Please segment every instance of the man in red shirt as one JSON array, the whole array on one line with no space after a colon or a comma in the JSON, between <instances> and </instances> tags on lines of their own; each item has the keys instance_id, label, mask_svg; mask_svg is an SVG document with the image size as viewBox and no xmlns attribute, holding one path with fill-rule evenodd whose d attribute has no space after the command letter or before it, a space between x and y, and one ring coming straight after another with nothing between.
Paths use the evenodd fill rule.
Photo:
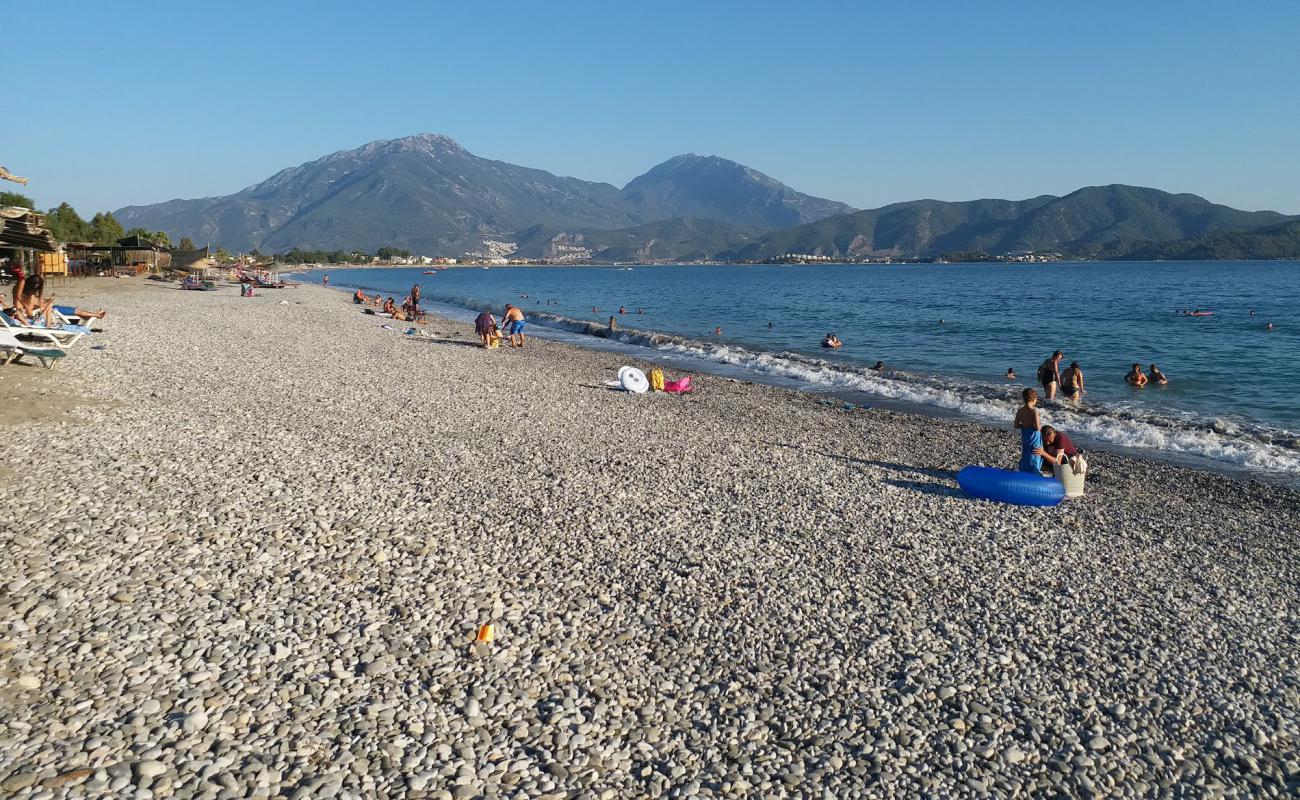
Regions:
<instances>
[{"instance_id":1,"label":"man in red shirt","mask_svg":"<svg viewBox=\"0 0 1300 800\"><path fill-rule=\"evenodd\" d=\"M1078 453L1077 447L1065 433L1055 430L1051 425L1045 425L1040 428L1043 446L1034 453L1043 457L1045 468L1050 464L1060 465L1067 459L1076 457Z\"/></svg>"}]
</instances>

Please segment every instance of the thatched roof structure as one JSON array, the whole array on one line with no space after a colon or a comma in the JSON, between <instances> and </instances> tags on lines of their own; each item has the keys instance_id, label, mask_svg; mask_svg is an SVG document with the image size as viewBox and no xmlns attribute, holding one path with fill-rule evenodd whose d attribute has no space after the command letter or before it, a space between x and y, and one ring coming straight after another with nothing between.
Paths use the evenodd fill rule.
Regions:
<instances>
[{"instance_id":1,"label":"thatched roof structure","mask_svg":"<svg viewBox=\"0 0 1300 800\"><path fill-rule=\"evenodd\" d=\"M59 244L50 231L44 228L44 215L23 207L7 206L0 208L0 247L9 247L26 248L54 252L61 249Z\"/></svg>"}]
</instances>

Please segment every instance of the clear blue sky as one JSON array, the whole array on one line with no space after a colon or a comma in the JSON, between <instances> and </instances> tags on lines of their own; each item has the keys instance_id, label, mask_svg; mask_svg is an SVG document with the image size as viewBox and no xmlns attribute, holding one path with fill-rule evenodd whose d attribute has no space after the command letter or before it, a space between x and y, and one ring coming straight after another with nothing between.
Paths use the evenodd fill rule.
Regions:
<instances>
[{"instance_id":1,"label":"clear blue sky","mask_svg":"<svg viewBox=\"0 0 1300 800\"><path fill-rule=\"evenodd\" d=\"M33 180L28 190L43 208L67 199L86 216L99 209L234 192L280 169L377 139L426 132L446 133L475 154L618 185L679 152L717 154L751 165L802 191L866 207L910 199L1021 198L1114 181L1196 193L1235 207L1300 213L1300 1L1225 2L705 2L518 2L410 2L104 3L43 1L6 5L7 118L0 136L0 163Z\"/></svg>"}]
</instances>

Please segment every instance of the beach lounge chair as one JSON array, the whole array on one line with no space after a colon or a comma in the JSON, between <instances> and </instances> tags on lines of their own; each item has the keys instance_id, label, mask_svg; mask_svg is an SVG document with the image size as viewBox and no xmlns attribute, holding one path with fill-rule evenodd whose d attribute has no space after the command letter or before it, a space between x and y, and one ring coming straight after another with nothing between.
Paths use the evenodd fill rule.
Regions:
<instances>
[{"instance_id":1,"label":"beach lounge chair","mask_svg":"<svg viewBox=\"0 0 1300 800\"><path fill-rule=\"evenodd\" d=\"M8 330L0 330L0 365L6 366L12 362L28 356L38 359L46 369L53 369L57 361L67 355L65 351L56 345L45 346L21 341Z\"/></svg>"},{"instance_id":2,"label":"beach lounge chair","mask_svg":"<svg viewBox=\"0 0 1300 800\"><path fill-rule=\"evenodd\" d=\"M4 312L0 310L0 330L6 330L18 338L33 338L51 341L62 349L72 346L82 336L91 331L88 327L68 324L50 326L46 325L27 326L22 324Z\"/></svg>"},{"instance_id":3,"label":"beach lounge chair","mask_svg":"<svg viewBox=\"0 0 1300 800\"><path fill-rule=\"evenodd\" d=\"M92 323L96 321L96 318L82 318L76 314L76 308L73 306L56 306L53 307L53 313L54 321L61 327L70 325L83 327L91 331L102 330L94 327Z\"/></svg>"}]
</instances>

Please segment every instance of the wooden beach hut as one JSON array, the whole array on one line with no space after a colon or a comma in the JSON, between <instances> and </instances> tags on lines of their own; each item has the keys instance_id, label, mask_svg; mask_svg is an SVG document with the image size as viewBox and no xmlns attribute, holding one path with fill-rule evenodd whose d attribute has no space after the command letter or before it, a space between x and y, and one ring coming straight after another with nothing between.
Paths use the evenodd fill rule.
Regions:
<instances>
[{"instance_id":1,"label":"wooden beach hut","mask_svg":"<svg viewBox=\"0 0 1300 800\"><path fill-rule=\"evenodd\" d=\"M118 247L113 248L115 272L130 270L131 274L140 275L159 272L171 266L171 254L164 248L150 240L138 235L123 238L118 240Z\"/></svg>"}]
</instances>

